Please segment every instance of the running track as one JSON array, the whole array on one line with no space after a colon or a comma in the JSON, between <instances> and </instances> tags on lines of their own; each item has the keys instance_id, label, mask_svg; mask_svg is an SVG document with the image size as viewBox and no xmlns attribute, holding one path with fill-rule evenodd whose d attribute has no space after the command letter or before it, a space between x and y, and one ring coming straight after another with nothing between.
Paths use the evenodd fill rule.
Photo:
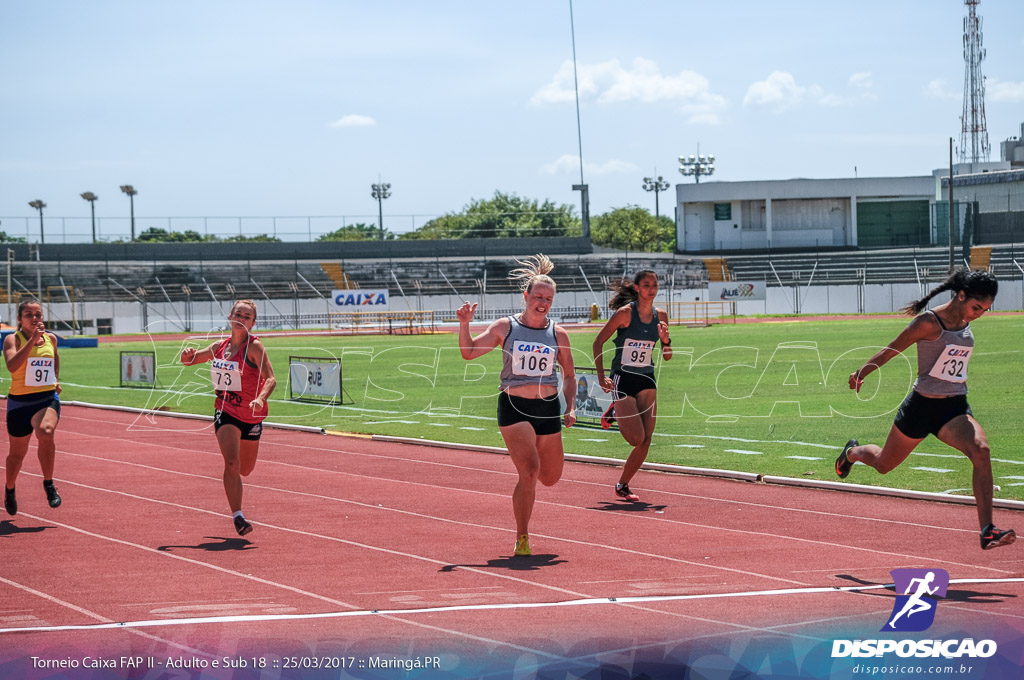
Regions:
<instances>
[{"instance_id":1,"label":"running track","mask_svg":"<svg viewBox=\"0 0 1024 680\"><path fill-rule=\"evenodd\" d=\"M1024 565L1020 545L981 552L972 507L641 471L632 485L645 503L622 503L609 492L618 472L607 466L569 463L556 487L540 488L531 526L534 557L513 558L510 494L516 478L507 456L266 428L256 470L246 481L244 509L256 530L243 540L233 530L220 480L221 462L209 422L65 406L57 436L57 482L65 504L55 511L46 506L34 451L30 452L18 482L20 513L0 522L0 678L113 677L504 677L544 669L616 665L681 676L681 666L734 665L750 654L756 670L765 643L805 659L826 664L833 639L877 638L894 602L889 570L899 567L945 568L956 581L940 604L929 637L999 638L1001 662L1019 670L1024 661ZM93 675L33 667L30 656L48 659L134 656L184 660L249 659L250 671L188 670L166 676L122 666ZM440 657L443 675L365 668L376 659ZM346 671L292 671L274 666L289 657L352 658L357 667ZM1024 513L997 510L1000 524L1024 529ZM262 676L251 668L253 656L271 664ZM807 677L828 677L826 666Z\"/></svg>"}]
</instances>

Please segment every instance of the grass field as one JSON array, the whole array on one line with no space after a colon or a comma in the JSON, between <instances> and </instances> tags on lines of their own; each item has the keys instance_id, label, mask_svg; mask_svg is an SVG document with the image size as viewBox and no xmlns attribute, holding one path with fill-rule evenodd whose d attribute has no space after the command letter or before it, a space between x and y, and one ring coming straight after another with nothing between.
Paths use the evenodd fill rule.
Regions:
<instances>
[{"instance_id":1,"label":"grass field","mask_svg":"<svg viewBox=\"0 0 1024 680\"><path fill-rule=\"evenodd\" d=\"M834 479L833 462L840 447L851 437L881 444L890 428L895 410L908 391L917 366L914 350L870 376L859 396L847 388L847 376L906 325L905 317L880 320L855 319L825 322L770 322L692 329L673 327L674 359L660 366L658 426L649 461L807 478ZM470 363L460 357L454 335L429 336L283 337L265 338L279 381L271 406L271 421L320 426L332 430L387 434L464 443L502 445L494 417L500 358L498 351ZM183 342L155 338L149 342L103 344L97 349L62 349L62 399L212 414L209 365L185 368L176 361ZM990 438L997 497L1024 500L1024 434L1018 421L1024 372L1021 342L1024 316L990 316L973 323L978 348L970 363L970 405ZM855 466L850 482L931 491L970 490L970 464L961 454L930 437L904 465L884 477L863 466ZM288 355L342 357L345 393L353 403L335 407L288 401ZM148 350L157 352L159 385L156 390L119 388L119 351ZM629 448L616 432L577 427L563 432L567 452L625 458ZM592 365L589 350L595 331L570 334L578 365Z\"/></svg>"}]
</instances>

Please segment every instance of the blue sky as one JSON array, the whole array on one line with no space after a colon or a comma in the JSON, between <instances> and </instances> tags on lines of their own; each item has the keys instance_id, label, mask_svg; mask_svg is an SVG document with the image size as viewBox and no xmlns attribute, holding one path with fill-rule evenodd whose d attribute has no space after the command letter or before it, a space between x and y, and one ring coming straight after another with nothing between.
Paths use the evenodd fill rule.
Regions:
<instances>
[{"instance_id":1,"label":"blue sky","mask_svg":"<svg viewBox=\"0 0 1024 680\"><path fill-rule=\"evenodd\" d=\"M33 198L47 202L46 217L88 218L82 191L98 193L97 215L111 222L128 214L128 202L118 185L134 184L136 216L344 216L371 221L378 211L369 187L379 176L393 185L384 209L386 226L399 232L499 190L578 206L579 170L568 0L383 2L123 1L6 0L0 4L0 117L3 133L0 173L0 229L23 234ZM963 83L962 20L968 10L961 0L716 2L576 0L573 5L580 81L584 176L590 186L592 215L629 204L655 205L641 181L656 170L671 183L692 182L677 172L679 154L715 153L717 180L847 177L927 174L948 163L948 137L959 141ZM999 142L1019 133L1024 117L1024 4L1018 0L982 0L989 137L997 161ZM662 213L672 215L672 192L661 196Z\"/></svg>"}]
</instances>

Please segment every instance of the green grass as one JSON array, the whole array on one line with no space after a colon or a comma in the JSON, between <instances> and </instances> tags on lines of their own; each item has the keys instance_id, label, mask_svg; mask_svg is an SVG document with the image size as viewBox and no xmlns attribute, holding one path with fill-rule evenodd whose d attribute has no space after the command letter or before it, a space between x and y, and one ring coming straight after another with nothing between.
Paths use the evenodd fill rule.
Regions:
<instances>
[{"instance_id":1,"label":"green grass","mask_svg":"<svg viewBox=\"0 0 1024 680\"><path fill-rule=\"evenodd\" d=\"M906 325L906 317L889 319L723 325L701 329L673 328L674 359L660 368L658 428L648 461L819 479L834 479L833 459L848 438L881 444L890 429L895 409L907 393L917 367L914 350L870 376L859 396L847 388L847 376ZM329 429L501 446L502 442L494 420L500 356L497 351L470 363L459 357L455 335L430 336L284 337L264 338L280 382L271 405L271 421L321 426ZM182 343L154 337L152 342L102 344L98 349L62 350L63 399L211 414L212 404L208 365L185 368L176 361ZM1024 370L1020 345L1024 316L985 317L973 325L978 346L970 366L970 403L991 442L997 497L1024 500L1024 479L1005 479L1024 476L1024 434L1017 421ZM850 482L931 491L963 490L969 494L971 464L956 451L929 437L917 451L951 457L914 456L886 477L860 465L854 469ZM345 393L354 403L336 407L287 401L288 355L343 357ZM157 351L159 389L118 389L118 352L124 349ZM625 458L629 448L616 432L574 427L563 432L567 452ZM592 365L588 352L595 332L571 334L577 365ZM946 474L911 469L917 466L955 470ZM729 449L764 452L761 456L736 453Z\"/></svg>"}]
</instances>

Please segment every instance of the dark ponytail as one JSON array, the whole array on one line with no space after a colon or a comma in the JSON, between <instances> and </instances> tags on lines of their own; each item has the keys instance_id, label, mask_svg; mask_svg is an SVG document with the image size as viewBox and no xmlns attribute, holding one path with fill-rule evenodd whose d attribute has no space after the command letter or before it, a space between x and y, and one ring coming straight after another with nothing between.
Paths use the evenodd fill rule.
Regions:
<instances>
[{"instance_id":1,"label":"dark ponytail","mask_svg":"<svg viewBox=\"0 0 1024 680\"><path fill-rule=\"evenodd\" d=\"M955 293L963 291L968 298L979 299L994 299L998 291L998 283L996 279L990 272L983 270L976 270L972 271L966 268L957 268L949 278L922 298L910 303L899 310L911 315L917 314L927 307L928 302L939 293L949 290Z\"/></svg>"},{"instance_id":2,"label":"dark ponytail","mask_svg":"<svg viewBox=\"0 0 1024 680\"><path fill-rule=\"evenodd\" d=\"M616 310L629 304L639 299L639 294L636 288L642 280L648 276L652 276L656 279L658 278L657 274L654 270L648 269L642 269L635 274L632 280L624 278L619 280L613 281L610 286L613 293L609 306L612 310Z\"/></svg>"}]
</instances>

